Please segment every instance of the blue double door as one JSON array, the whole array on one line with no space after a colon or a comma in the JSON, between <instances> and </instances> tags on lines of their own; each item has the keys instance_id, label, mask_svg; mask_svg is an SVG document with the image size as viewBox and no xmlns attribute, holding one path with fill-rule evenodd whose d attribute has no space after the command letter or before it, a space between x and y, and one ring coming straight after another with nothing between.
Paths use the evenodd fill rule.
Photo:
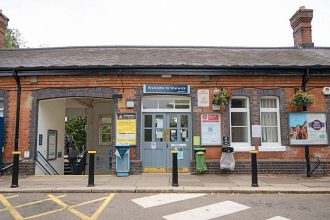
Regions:
<instances>
[{"instance_id":1,"label":"blue double door","mask_svg":"<svg viewBox=\"0 0 330 220\"><path fill-rule=\"evenodd\" d=\"M141 134L142 162L144 172L171 172L172 166L172 157L171 150L179 150L178 159L179 172L189 172L192 155L191 136L192 138L191 117L190 113L143 113L142 118L142 130Z\"/></svg>"}]
</instances>

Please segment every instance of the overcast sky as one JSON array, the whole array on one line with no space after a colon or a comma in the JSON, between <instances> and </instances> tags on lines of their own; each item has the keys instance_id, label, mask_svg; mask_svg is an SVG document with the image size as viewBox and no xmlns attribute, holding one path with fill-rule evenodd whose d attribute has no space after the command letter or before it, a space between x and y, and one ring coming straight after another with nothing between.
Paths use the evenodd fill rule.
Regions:
<instances>
[{"instance_id":1,"label":"overcast sky","mask_svg":"<svg viewBox=\"0 0 330 220\"><path fill-rule=\"evenodd\" d=\"M293 46L292 30L288 19L303 5L314 10L314 17L312 23L313 42L318 46L330 46L330 0L185 0L0 0L0 10L10 19L9 27L19 29L28 47L39 47L113 45L154 45L177 46L259 46L266 47Z\"/></svg>"}]
</instances>

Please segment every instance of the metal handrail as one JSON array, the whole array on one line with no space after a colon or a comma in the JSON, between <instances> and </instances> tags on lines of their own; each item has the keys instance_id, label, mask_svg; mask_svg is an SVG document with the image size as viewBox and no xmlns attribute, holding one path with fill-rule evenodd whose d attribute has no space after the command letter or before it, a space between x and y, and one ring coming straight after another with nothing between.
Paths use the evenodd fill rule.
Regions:
<instances>
[{"instance_id":1,"label":"metal handrail","mask_svg":"<svg viewBox=\"0 0 330 220\"><path fill-rule=\"evenodd\" d=\"M12 167L13 165L13 163L12 163L8 165L7 166L2 168L1 171L1 175L2 175L4 171ZM21 159L20 158L19 163L23 161L23 159Z\"/></svg>"},{"instance_id":2,"label":"metal handrail","mask_svg":"<svg viewBox=\"0 0 330 220\"><path fill-rule=\"evenodd\" d=\"M55 169L48 161L39 151L37 151L38 155L40 155L43 159L48 165L55 173L55 174L59 175L59 174ZM40 161L38 161L38 158L37 156L36 161L37 161L39 162L39 165L40 163Z\"/></svg>"},{"instance_id":3,"label":"metal handrail","mask_svg":"<svg viewBox=\"0 0 330 220\"><path fill-rule=\"evenodd\" d=\"M47 175L51 175L51 174L42 164L38 159L36 159L37 163L49 174Z\"/></svg>"}]
</instances>

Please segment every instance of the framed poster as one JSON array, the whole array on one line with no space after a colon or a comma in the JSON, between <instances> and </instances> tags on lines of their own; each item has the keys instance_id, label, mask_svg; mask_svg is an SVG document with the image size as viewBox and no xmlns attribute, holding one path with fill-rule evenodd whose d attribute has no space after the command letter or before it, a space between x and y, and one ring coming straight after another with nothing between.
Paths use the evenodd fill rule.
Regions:
<instances>
[{"instance_id":1,"label":"framed poster","mask_svg":"<svg viewBox=\"0 0 330 220\"><path fill-rule=\"evenodd\" d=\"M326 123L326 113L317 113L299 112L297 113L289 113L290 145L328 145L328 139Z\"/></svg>"},{"instance_id":2,"label":"framed poster","mask_svg":"<svg viewBox=\"0 0 330 220\"><path fill-rule=\"evenodd\" d=\"M201 145L221 145L221 119L220 114L201 114Z\"/></svg>"},{"instance_id":3,"label":"framed poster","mask_svg":"<svg viewBox=\"0 0 330 220\"><path fill-rule=\"evenodd\" d=\"M136 145L136 113L116 113L116 145L119 146L128 146Z\"/></svg>"},{"instance_id":4,"label":"framed poster","mask_svg":"<svg viewBox=\"0 0 330 220\"><path fill-rule=\"evenodd\" d=\"M57 130L48 130L47 137L47 160L53 160L57 158Z\"/></svg>"},{"instance_id":5,"label":"framed poster","mask_svg":"<svg viewBox=\"0 0 330 220\"><path fill-rule=\"evenodd\" d=\"M197 91L198 103L198 107L209 107L209 90L205 89L200 89Z\"/></svg>"}]
</instances>

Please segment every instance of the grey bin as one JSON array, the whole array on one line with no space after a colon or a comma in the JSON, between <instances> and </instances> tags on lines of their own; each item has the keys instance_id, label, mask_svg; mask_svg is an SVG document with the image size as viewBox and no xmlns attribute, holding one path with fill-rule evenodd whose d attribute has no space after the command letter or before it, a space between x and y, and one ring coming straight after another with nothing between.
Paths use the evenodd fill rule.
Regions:
<instances>
[{"instance_id":1,"label":"grey bin","mask_svg":"<svg viewBox=\"0 0 330 220\"><path fill-rule=\"evenodd\" d=\"M234 149L233 151L233 147L223 147L222 150L222 154L220 160L220 169L223 170L227 170L234 171L235 167L235 160L233 155Z\"/></svg>"},{"instance_id":2,"label":"grey bin","mask_svg":"<svg viewBox=\"0 0 330 220\"><path fill-rule=\"evenodd\" d=\"M116 175L119 176L129 176L130 170L130 146L115 146L116 148L116 153L115 151L116 159Z\"/></svg>"}]
</instances>

